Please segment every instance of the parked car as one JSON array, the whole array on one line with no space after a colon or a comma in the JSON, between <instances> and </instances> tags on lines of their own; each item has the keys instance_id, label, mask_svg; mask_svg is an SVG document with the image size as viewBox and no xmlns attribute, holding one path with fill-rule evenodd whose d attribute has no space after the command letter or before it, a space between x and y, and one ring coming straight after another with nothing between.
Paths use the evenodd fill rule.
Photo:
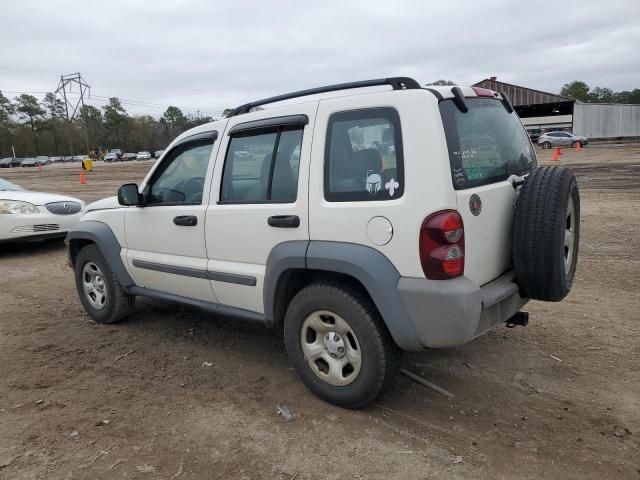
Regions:
<instances>
[{"instance_id":1,"label":"parked car","mask_svg":"<svg viewBox=\"0 0 640 480\"><path fill-rule=\"evenodd\" d=\"M124 153L121 158L122 161L131 161L136 159L136 154L134 153Z\"/></svg>"},{"instance_id":2,"label":"parked car","mask_svg":"<svg viewBox=\"0 0 640 480\"><path fill-rule=\"evenodd\" d=\"M556 132L547 132L541 135L537 139L537 143L542 146L542 148L548 149L557 146L570 146L572 147L579 143L582 147L588 144L588 139L583 136L577 136L569 132L564 132L558 131Z\"/></svg>"},{"instance_id":3,"label":"parked car","mask_svg":"<svg viewBox=\"0 0 640 480\"><path fill-rule=\"evenodd\" d=\"M68 162L72 162L73 160L73 156L63 156L62 159L62 161L66 163Z\"/></svg>"},{"instance_id":4,"label":"parked car","mask_svg":"<svg viewBox=\"0 0 640 480\"><path fill-rule=\"evenodd\" d=\"M11 165L13 159L11 157L7 157L0 160L0 168L9 168L13 165Z\"/></svg>"},{"instance_id":5,"label":"parked car","mask_svg":"<svg viewBox=\"0 0 640 480\"><path fill-rule=\"evenodd\" d=\"M46 156L37 156L36 159L37 160L39 161L41 165L49 165L52 163L50 157Z\"/></svg>"},{"instance_id":6,"label":"parked car","mask_svg":"<svg viewBox=\"0 0 640 480\"><path fill-rule=\"evenodd\" d=\"M72 197L24 190L22 187L0 178L0 237L0 241L40 239L55 237L64 237L67 231L79 221L81 212L85 205L81 200Z\"/></svg>"},{"instance_id":7,"label":"parked car","mask_svg":"<svg viewBox=\"0 0 640 480\"><path fill-rule=\"evenodd\" d=\"M155 159L159 159L162 155L164 151L165 150L158 150L154 152L154 157Z\"/></svg>"},{"instance_id":8,"label":"parked car","mask_svg":"<svg viewBox=\"0 0 640 480\"><path fill-rule=\"evenodd\" d=\"M43 165L40 161L35 158L26 158L21 162L21 166L24 167L35 167Z\"/></svg>"},{"instance_id":9,"label":"parked car","mask_svg":"<svg viewBox=\"0 0 640 480\"><path fill-rule=\"evenodd\" d=\"M580 200L574 173L557 165L538 167L535 150L507 95L489 90L446 86L423 88L411 78L390 78L311 89L275 97L282 100L372 86L386 86L392 89L350 96L340 95L253 111L254 107L274 103L274 98L252 102L232 110L225 119L198 126L177 137L140 185L121 185L117 196L90 204L78 225L67 235L68 251L80 300L90 317L100 323L115 323L133 311L136 295L179 302L225 315L282 328L288 358L309 390L333 404L356 409L371 403L399 370L401 350L454 347L469 342L499 324L527 325L528 313L520 311L529 300L560 301L571 289L578 257ZM235 152L251 151L252 163ZM386 142L385 156L375 147Z\"/></svg>"},{"instance_id":10,"label":"parked car","mask_svg":"<svg viewBox=\"0 0 640 480\"><path fill-rule=\"evenodd\" d=\"M119 158L117 154L115 153L109 153L105 155L103 160L106 162L115 162L119 160Z\"/></svg>"},{"instance_id":11,"label":"parked car","mask_svg":"<svg viewBox=\"0 0 640 480\"><path fill-rule=\"evenodd\" d=\"M136 156L136 160L147 160L151 159L151 155L150 152L146 151L140 151L142 152L138 152Z\"/></svg>"},{"instance_id":12,"label":"parked car","mask_svg":"<svg viewBox=\"0 0 640 480\"><path fill-rule=\"evenodd\" d=\"M24 159L25 158L15 157L14 157L11 162L11 167L17 167L21 166L22 162Z\"/></svg>"},{"instance_id":13,"label":"parked car","mask_svg":"<svg viewBox=\"0 0 640 480\"><path fill-rule=\"evenodd\" d=\"M76 155L72 157L73 162L74 161L81 161L88 160L90 157L87 155Z\"/></svg>"},{"instance_id":14,"label":"parked car","mask_svg":"<svg viewBox=\"0 0 640 480\"><path fill-rule=\"evenodd\" d=\"M121 149L112 149L108 152L111 154L116 154L119 160L121 158L123 153Z\"/></svg>"},{"instance_id":15,"label":"parked car","mask_svg":"<svg viewBox=\"0 0 640 480\"><path fill-rule=\"evenodd\" d=\"M61 162L63 161L63 157L59 156L54 156L49 158L52 163L56 163Z\"/></svg>"}]
</instances>

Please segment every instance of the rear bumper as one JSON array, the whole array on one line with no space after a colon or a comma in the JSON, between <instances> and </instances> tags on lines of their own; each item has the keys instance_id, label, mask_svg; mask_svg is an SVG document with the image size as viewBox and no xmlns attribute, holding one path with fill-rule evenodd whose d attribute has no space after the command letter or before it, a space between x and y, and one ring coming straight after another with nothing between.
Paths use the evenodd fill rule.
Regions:
<instances>
[{"instance_id":1,"label":"rear bumper","mask_svg":"<svg viewBox=\"0 0 640 480\"><path fill-rule=\"evenodd\" d=\"M515 273L510 271L481 287L466 277L443 281L438 281L416 278L400 277L397 286L398 293L420 342L426 348L452 347L467 343L499 323L504 323L529 301L520 297L518 285L514 281Z\"/></svg>"}]
</instances>

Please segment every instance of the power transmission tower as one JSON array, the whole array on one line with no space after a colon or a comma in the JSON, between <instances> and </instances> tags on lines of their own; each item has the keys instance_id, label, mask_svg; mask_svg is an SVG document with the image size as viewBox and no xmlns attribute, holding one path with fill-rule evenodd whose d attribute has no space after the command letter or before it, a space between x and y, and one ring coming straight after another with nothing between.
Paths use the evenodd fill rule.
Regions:
<instances>
[{"instance_id":1,"label":"power transmission tower","mask_svg":"<svg viewBox=\"0 0 640 480\"><path fill-rule=\"evenodd\" d=\"M84 111L84 103L85 97L90 99L90 86L83 78L79 72L61 76L56 93L62 96L65 106L66 117L69 125L80 111L81 115ZM88 127L86 118L82 118L84 124L86 149L88 152L89 148ZM74 93L74 85L79 97L74 99L69 94Z\"/></svg>"},{"instance_id":2,"label":"power transmission tower","mask_svg":"<svg viewBox=\"0 0 640 480\"><path fill-rule=\"evenodd\" d=\"M56 93L62 95L65 105L66 116L68 121L72 121L80 109L81 110L84 105L84 97L90 98L90 87L82 77L82 76L78 71L78 73L66 75L61 75L61 77ZM67 96L73 92L74 85L75 85L80 97L75 100Z\"/></svg>"}]
</instances>

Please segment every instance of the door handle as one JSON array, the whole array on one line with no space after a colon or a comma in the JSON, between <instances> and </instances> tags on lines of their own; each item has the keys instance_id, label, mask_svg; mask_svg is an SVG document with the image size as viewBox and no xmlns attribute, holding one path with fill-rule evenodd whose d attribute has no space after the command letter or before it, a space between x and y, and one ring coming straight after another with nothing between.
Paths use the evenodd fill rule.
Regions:
<instances>
[{"instance_id":1,"label":"door handle","mask_svg":"<svg viewBox=\"0 0 640 480\"><path fill-rule=\"evenodd\" d=\"M268 217L268 225L273 227L282 228L295 228L299 227L300 223L300 218L296 215L277 215Z\"/></svg>"},{"instance_id":2,"label":"door handle","mask_svg":"<svg viewBox=\"0 0 640 480\"><path fill-rule=\"evenodd\" d=\"M174 217L173 222L175 225L180 226L196 226L197 224L197 217L193 215L185 215L181 216L178 216Z\"/></svg>"}]
</instances>

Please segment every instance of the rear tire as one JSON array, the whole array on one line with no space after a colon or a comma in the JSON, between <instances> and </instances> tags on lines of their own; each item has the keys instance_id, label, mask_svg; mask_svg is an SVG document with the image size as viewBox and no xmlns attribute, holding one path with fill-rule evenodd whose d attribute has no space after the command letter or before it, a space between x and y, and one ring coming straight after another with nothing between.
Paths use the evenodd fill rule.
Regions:
<instances>
[{"instance_id":1,"label":"rear tire","mask_svg":"<svg viewBox=\"0 0 640 480\"><path fill-rule=\"evenodd\" d=\"M135 302L135 296L128 294L120 284L97 246L93 244L84 247L78 252L74 264L76 286L81 303L89 315L98 323L108 324L118 322L132 312Z\"/></svg>"},{"instance_id":2,"label":"rear tire","mask_svg":"<svg viewBox=\"0 0 640 480\"><path fill-rule=\"evenodd\" d=\"M570 170L555 166L546 166L535 169L529 174L521 188L516 204L513 240L514 265L522 297L547 301L560 301L569 293L574 279L578 256L580 227L580 199L576 178Z\"/></svg>"},{"instance_id":3,"label":"rear tire","mask_svg":"<svg viewBox=\"0 0 640 480\"><path fill-rule=\"evenodd\" d=\"M400 364L400 351L390 335L379 313L369 298L358 290L346 284L329 282L312 284L300 291L289 304L284 321L284 338L288 356L296 371L307 387L318 396L328 402L343 407L355 409L364 407L374 400L394 380ZM332 374L335 369L337 375Z\"/></svg>"},{"instance_id":4,"label":"rear tire","mask_svg":"<svg viewBox=\"0 0 640 480\"><path fill-rule=\"evenodd\" d=\"M545 149L550 149L551 147L551 143L549 142L543 142L542 144L542 148Z\"/></svg>"}]
</instances>

